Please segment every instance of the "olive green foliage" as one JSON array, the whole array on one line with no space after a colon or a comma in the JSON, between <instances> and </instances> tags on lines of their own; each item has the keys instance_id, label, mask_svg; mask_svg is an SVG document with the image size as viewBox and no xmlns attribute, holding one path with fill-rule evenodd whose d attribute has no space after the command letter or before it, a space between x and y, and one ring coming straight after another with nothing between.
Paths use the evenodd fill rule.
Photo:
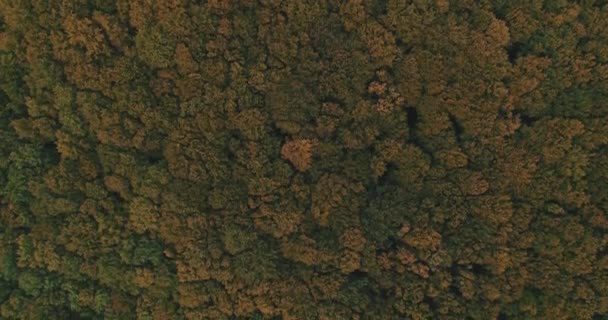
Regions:
<instances>
[{"instance_id":1,"label":"olive green foliage","mask_svg":"<svg viewBox=\"0 0 608 320\"><path fill-rule=\"evenodd\" d=\"M343 0L291 1L265 0L0 0L0 319L604 319L608 318L608 6L606 1Z\"/></svg>"}]
</instances>

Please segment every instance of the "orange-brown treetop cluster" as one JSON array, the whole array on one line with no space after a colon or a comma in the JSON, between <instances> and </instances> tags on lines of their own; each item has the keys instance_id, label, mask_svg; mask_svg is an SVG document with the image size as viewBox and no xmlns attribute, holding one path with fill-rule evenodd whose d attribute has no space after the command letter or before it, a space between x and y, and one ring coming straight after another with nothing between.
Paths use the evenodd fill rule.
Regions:
<instances>
[{"instance_id":1,"label":"orange-brown treetop cluster","mask_svg":"<svg viewBox=\"0 0 608 320\"><path fill-rule=\"evenodd\" d=\"M487 0L329 0L307 1L255 0L0 0L0 319L456 319L607 319L608 307L608 2L601 0Z\"/></svg>"}]
</instances>

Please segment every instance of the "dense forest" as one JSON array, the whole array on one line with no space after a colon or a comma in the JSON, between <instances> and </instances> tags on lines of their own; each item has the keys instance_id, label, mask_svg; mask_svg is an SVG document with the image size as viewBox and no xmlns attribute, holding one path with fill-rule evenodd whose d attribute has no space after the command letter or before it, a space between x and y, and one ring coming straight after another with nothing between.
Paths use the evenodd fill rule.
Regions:
<instances>
[{"instance_id":1,"label":"dense forest","mask_svg":"<svg viewBox=\"0 0 608 320\"><path fill-rule=\"evenodd\" d=\"M499 319L608 319L608 0L0 0L0 319Z\"/></svg>"}]
</instances>

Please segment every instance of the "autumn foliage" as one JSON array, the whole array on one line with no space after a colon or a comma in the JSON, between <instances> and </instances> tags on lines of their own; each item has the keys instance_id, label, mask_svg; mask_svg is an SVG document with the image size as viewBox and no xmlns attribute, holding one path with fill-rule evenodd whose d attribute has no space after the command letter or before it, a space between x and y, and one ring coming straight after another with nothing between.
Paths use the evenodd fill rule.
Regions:
<instances>
[{"instance_id":1,"label":"autumn foliage","mask_svg":"<svg viewBox=\"0 0 608 320\"><path fill-rule=\"evenodd\" d=\"M282 146L281 150L281 154L282 158L287 160L292 163L297 170L302 172L307 170L311 165L312 157L312 153L313 143L308 139L298 139L286 143Z\"/></svg>"},{"instance_id":2,"label":"autumn foliage","mask_svg":"<svg viewBox=\"0 0 608 320\"><path fill-rule=\"evenodd\" d=\"M491 0L328 0L306 1L250 0L0 0L0 319L547 319L608 319L608 3L600 0Z\"/></svg>"}]
</instances>

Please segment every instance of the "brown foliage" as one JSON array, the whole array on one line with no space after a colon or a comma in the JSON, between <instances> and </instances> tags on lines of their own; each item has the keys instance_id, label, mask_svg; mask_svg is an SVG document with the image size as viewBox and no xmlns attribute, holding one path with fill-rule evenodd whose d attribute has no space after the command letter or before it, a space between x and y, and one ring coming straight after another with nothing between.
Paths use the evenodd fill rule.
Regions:
<instances>
[{"instance_id":1,"label":"brown foliage","mask_svg":"<svg viewBox=\"0 0 608 320\"><path fill-rule=\"evenodd\" d=\"M308 139L295 139L284 144L281 149L281 156L286 160L290 161L295 168L299 171L303 172L309 169L311 165L313 152L313 144L312 140Z\"/></svg>"},{"instance_id":2,"label":"brown foliage","mask_svg":"<svg viewBox=\"0 0 608 320\"><path fill-rule=\"evenodd\" d=\"M595 319L608 313L605 246L608 226L607 164L608 118L604 100L608 94L608 12L596 1L434 1L126 0L4 1L0 1L0 208L0 315L1 319L86 318L131 319L445 319Z\"/></svg>"}]
</instances>

